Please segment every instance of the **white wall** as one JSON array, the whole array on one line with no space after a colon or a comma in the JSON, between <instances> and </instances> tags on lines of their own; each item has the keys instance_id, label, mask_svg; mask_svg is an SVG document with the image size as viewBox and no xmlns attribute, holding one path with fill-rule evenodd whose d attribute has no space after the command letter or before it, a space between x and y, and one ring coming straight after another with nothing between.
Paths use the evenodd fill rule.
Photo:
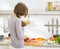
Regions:
<instances>
[{"instance_id":1,"label":"white wall","mask_svg":"<svg viewBox=\"0 0 60 49\"><path fill-rule=\"evenodd\" d=\"M58 19L59 26L60 24L60 16L48 15L30 15L30 20L31 24L28 25L25 29L25 34L31 37L42 37L47 38L52 37L52 27L49 27L50 28L50 32L48 32L48 27L47 27L43 25L48 24L48 20L50 25L51 23L52 25L52 18L54 18L54 23L56 26L56 19ZM54 27L54 28L53 31L54 29L54 34L56 34L56 27ZM60 27L57 29L59 30L58 32L60 35Z\"/></svg>"},{"instance_id":2,"label":"white wall","mask_svg":"<svg viewBox=\"0 0 60 49\"><path fill-rule=\"evenodd\" d=\"M30 19L30 24L25 27L25 32L24 33L30 37L32 38L33 36L33 38L36 37L42 37L47 38L52 37L52 27L50 27L50 32L48 32L48 27L46 27L43 25L48 24L48 20L50 25L51 23L52 25L52 18L54 18L54 23L56 26L56 20L57 18L59 22L58 22L60 26L60 16L56 15L57 16L53 15L30 15L29 14L30 18L29 21ZM3 23L5 23L5 27L9 26L8 25L7 20L8 22L8 17L11 17L7 15L4 16L4 15L1 16L0 14L0 23L1 21L0 26L0 35L3 34L6 34L4 35L7 36L7 32L5 33L4 32L3 28L1 27L3 27ZM54 34L56 34L56 27L54 27ZM60 27L57 29L59 30L58 32L60 35Z\"/></svg>"},{"instance_id":3,"label":"white wall","mask_svg":"<svg viewBox=\"0 0 60 49\"><path fill-rule=\"evenodd\" d=\"M41 10L41 11L46 9L47 2L50 1L54 2L55 1L60 1L58 0L0 0L0 10L12 10L14 7L18 2L23 2L28 6L29 10Z\"/></svg>"}]
</instances>

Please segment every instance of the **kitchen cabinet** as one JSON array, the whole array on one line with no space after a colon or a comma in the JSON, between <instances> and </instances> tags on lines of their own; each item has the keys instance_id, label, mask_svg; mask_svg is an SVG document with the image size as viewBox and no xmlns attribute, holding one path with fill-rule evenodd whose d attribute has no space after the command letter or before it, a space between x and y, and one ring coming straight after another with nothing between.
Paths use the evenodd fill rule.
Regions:
<instances>
[{"instance_id":1,"label":"kitchen cabinet","mask_svg":"<svg viewBox=\"0 0 60 49\"><path fill-rule=\"evenodd\" d=\"M60 45L44 45L42 46L25 46L24 49L60 49ZM9 45L10 45L8 41L0 41L0 49L9 49L10 48Z\"/></svg>"},{"instance_id":2,"label":"kitchen cabinet","mask_svg":"<svg viewBox=\"0 0 60 49\"><path fill-rule=\"evenodd\" d=\"M0 46L0 49L9 49L9 47L7 46Z\"/></svg>"},{"instance_id":3,"label":"kitchen cabinet","mask_svg":"<svg viewBox=\"0 0 60 49\"><path fill-rule=\"evenodd\" d=\"M60 48L48 47L35 47L27 46L29 47L25 47L25 49L60 49Z\"/></svg>"},{"instance_id":4,"label":"kitchen cabinet","mask_svg":"<svg viewBox=\"0 0 60 49\"><path fill-rule=\"evenodd\" d=\"M0 49L9 49L9 45L7 41L3 40L5 41L0 41Z\"/></svg>"}]
</instances>

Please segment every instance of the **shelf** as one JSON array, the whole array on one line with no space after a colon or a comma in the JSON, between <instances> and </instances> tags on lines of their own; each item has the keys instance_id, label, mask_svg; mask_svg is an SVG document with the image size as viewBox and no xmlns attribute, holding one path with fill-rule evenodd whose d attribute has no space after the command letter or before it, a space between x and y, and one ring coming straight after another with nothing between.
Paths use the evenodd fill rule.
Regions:
<instances>
[{"instance_id":1,"label":"shelf","mask_svg":"<svg viewBox=\"0 0 60 49\"><path fill-rule=\"evenodd\" d=\"M30 11L29 14L32 15L60 15L60 11L32 11L34 12Z\"/></svg>"},{"instance_id":2,"label":"shelf","mask_svg":"<svg viewBox=\"0 0 60 49\"><path fill-rule=\"evenodd\" d=\"M0 15L12 15L13 13L13 11L11 10L0 10Z\"/></svg>"},{"instance_id":3,"label":"shelf","mask_svg":"<svg viewBox=\"0 0 60 49\"><path fill-rule=\"evenodd\" d=\"M29 15L60 15L60 11L35 11L31 10L33 11L29 11ZM13 13L13 11L11 10L0 10L0 15L12 15Z\"/></svg>"}]
</instances>

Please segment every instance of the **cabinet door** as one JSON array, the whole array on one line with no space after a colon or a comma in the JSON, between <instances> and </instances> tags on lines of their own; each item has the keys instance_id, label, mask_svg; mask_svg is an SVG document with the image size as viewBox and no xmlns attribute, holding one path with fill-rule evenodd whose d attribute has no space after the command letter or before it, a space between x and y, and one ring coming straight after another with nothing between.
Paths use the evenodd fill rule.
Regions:
<instances>
[{"instance_id":1,"label":"cabinet door","mask_svg":"<svg viewBox=\"0 0 60 49\"><path fill-rule=\"evenodd\" d=\"M0 46L0 49L9 49L9 46Z\"/></svg>"},{"instance_id":2,"label":"cabinet door","mask_svg":"<svg viewBox=\"0 0 60 49\"><path fill-rule=\"evenodd\" d=\"M60 49L60 48L56 47L58 48L50 47L36 47L26 46L25 49Z\"/></svg>"}]
</instances>

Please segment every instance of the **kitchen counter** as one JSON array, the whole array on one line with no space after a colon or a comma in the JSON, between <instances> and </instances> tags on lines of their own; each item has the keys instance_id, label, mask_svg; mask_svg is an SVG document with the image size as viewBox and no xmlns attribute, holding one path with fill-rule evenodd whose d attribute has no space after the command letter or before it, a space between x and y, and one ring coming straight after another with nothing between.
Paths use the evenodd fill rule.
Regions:
<instances>
[{"instance_id":1,"label":"kitchen counter","mask_svg":"<svg viewBox=\"0 0 60 49\"><path fill-rule=\"evenodd\" d=\"M0 41L0 49L9 49L9 42L8 42L4 40L2 41Z\"/></svg>"},{"instance_id":2,"label":"kitchen counter","mask_svg":"<svg viewBox=\"0 0 60 49\"><path fill-rule=\"evenodd\" d=\"M9 46L9 45L8 41L4 40L5 41L0 41L0 46Z\"/></svg>"},{"instance_id":3,"label":"kitchen counter","mask_svg":"<svg viewBox=\"0 0 60 49\"><path fill-rule=\"evenodd\" d=\"M47 45L39 46L25 46L25 49L60 49L60 45L57 45L53 44L55 45L49 44L45 44ZM9 49L9 44L10 46L9 42L10 41L0 41L0 49Z\"/></svg>"}]
</instances>

